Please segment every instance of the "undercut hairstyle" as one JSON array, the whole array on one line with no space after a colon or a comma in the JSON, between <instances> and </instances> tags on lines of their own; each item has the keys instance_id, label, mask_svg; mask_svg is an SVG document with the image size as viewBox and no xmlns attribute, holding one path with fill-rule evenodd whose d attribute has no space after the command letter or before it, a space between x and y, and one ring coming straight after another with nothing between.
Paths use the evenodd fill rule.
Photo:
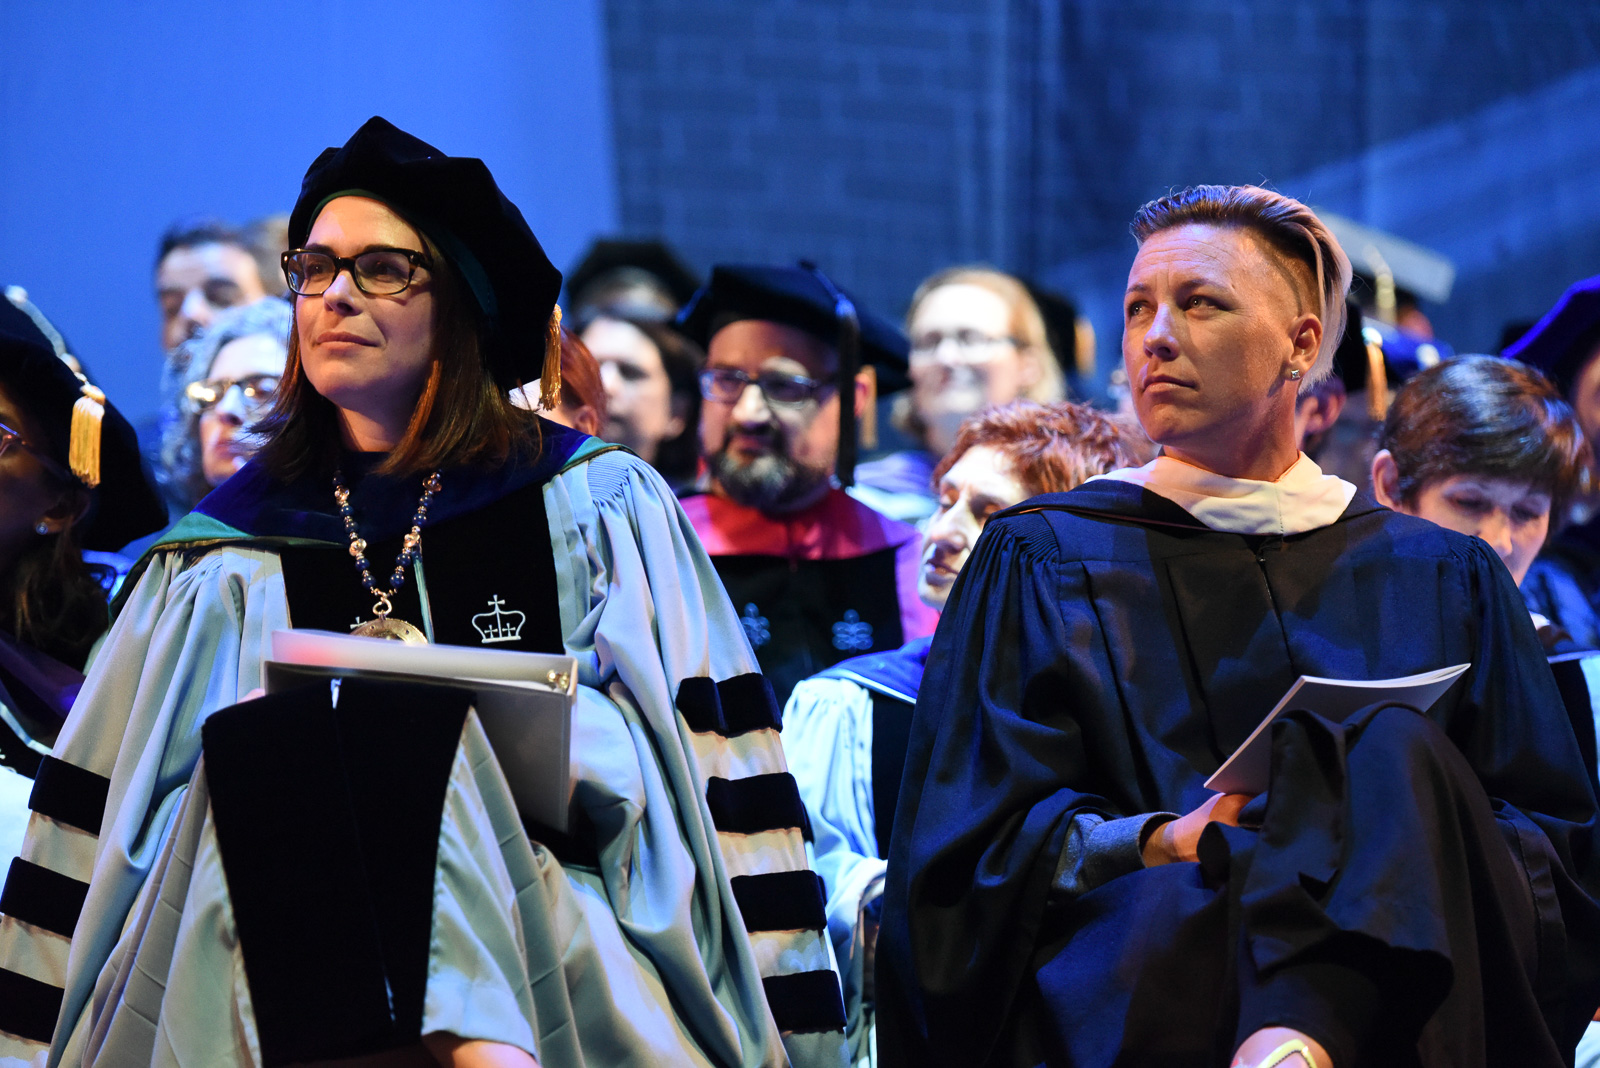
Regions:
<instances>
[{"instance_id":1,"label":"undercut hairstyle","mask_svg":"<svg viewBox=\"0 0 1600 1068\"><path fill-rule=\"evenodd\" d=\"M444 468L502 463L514 450L538 447L538 420L532 412L517 407L495 381L483 352L484 325L481 313L456 269L426 234L420 234L430 261L434 302L432 364L404 434L375 472L400 477ZM297 328L290 330L286 368L271 409L251 430L267 438L255 459L276 479L287 482L308 474L331 474L338 462L341 438L336 406L318 393L305 375Z\"/></svg>"},{"instance_id":2,"label":"undercut hairstyle","mask_svg":"<svg viewBox=\"0 0 1600 1068\"><path fill-rule=\"evenodd\" d=\"M1307 296L1324 329L1317 358L1299 386L1303 390L1332 374L1334 354L1344 330L1347 314L1345 303L1351 280L1350 260L1329 228L1305 204L1277 192L1254 186L1197 185L1149 202L1138 210L1130 229L1140 245L1155 233L1191 224L1250 230L1291 263L1307 268L1314 288Z\"/></svg>"},{"instance_id":3,"label":"undercut hairstyle","mask_svg":"<svg viewBox=\"0 0 1600 1068\"><path fill-rule=\"evenodd\" d=\"M1096 475L1141 463L1153 448L1143 433L1132 421L1103 412L1086 403L1060 401L1046 405L1024 399L976 413L961 424L954 445L936 468L931 479L935 490L945 475L966 452L977 446L990 446L1008 457L1013 474L1030 495L1067 491Z\"/></svg>"},{"instance_id":4,"label":"undercut hairstyle","mask_svg":"<svg viewBox=\"0 0 1600 1068\"><path fill-rule=\"evenodd\" d=\"M1379 448L1390 451L1398 472L1398 498L1409 507L1429 484L1461 474L1525 483L1552 497L1552 524L1564 513L1591 455L1574 412L1554 386L1538 370L1516 361L1488 355L1465 355L1436 365L1407 380L1392 401L1379 440Z\"/></svg>"}]
</instances>

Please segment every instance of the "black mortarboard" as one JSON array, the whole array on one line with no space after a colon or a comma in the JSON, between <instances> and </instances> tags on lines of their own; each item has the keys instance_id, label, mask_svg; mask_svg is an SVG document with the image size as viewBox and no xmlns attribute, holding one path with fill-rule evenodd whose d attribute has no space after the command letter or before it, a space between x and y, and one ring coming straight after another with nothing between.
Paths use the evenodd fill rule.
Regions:
<instances>
[{"instance_id":1,"label":"black mortarboard","mask_svg":"<svg viewBox=\"0 0 1600 1068\"><path fill-rule=\"evenodd\" d=\"M593 283L605 281L619 273L631 270L642 272L657 282L675 305L680 308L691 299L700 286L700 280L663 242L604 239L599 239L592 244L576 268L569 273L566 281L569 305L576 315L577 305L585 302L585 292Z\"/></svg>"},{"instance_id":2,"label":"black mortarboard","mask_svg":"<svg viewBox=\"0 0 1600 1068\"><path fill-rule=\"evenodd\" d=\"M1600 345L1600 275L1576 282L1566 290L1551 309L1523 336L1504 350L1501 355L1541 369L1566 395L1584 364Z\"/></svg>"},{"instance_id":3,"label":"black mortarboard","mask_svg":"<svg viewBox=\"0 0 1600 1068\"><path fill-rule=\"evenodd\" d=\"M122 415L60 357L44 332L21 306L18 291L11 289L0 303L0 381L16 403L24 408L38 425L45 441L32 443L97 493L82 529L82 546L94 550L113 551L166 525L168 515L143 467L134 429Z\"/></svg>"},{"instance_id":4,"label":"black mortarboard","mask_svg":"<svg viewBox=\"0 0 1600 1068\"><path fill-rule=\"evenodd\" d=\"M813 335L833 348L839 356L840 410L841 431L836 475L843 486L852 484L857 440L854 405L843 400L853 395L853 381L862 364L873 366L880 396L908 387L909 342L892 322L869 312L811 263L803 261L795 267L755 265L714 265L710 280L678 315L677 324L682 332L708 350L714 333L735 321L755 319L781 323Z\"/></svg>"},{"instance_id":5,"label":"black mortarboard","mask_svg":"<svg viewBox=\"0 0 1600 1068\"><path fill-rule=\"evenodd\" d=\"M461 274L483 315L486 330L485 354L496 382L507 389L542 377L542 395L548 406L559 391L559 310L556 306L562 279L516 206L505 197L481 159L449 156L379 117L370 118L342 147L326 149L308 169L289 223L290 247L302 248L317 214L328 201L340 195L367 196L385 203L435 243Z\"/></svg>"}]
</instances>

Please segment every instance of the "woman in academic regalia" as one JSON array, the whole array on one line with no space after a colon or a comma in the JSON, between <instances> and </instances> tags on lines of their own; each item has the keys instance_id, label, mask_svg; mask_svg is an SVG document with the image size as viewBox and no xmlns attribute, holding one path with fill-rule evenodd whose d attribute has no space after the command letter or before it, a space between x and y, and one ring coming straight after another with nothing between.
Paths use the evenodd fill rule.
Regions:
<instances>
[{"instance_id":1,"label":"woman in academic regalia","mask_svg":"<svg viewBox=\"0 0 1600 1068\"><path fill-rule=\"evenodd\" d=\"M107 593L113 577L110 567L85 561L83 550L110 552L163 526L164 512L140 465L135 433L125 419L67 365L33 317L37 312L15 289L0 301L0 878L19 849L29 814L28 804L47 754L83 681L82 673L92 645L108 627ZM98 450L71 450L75 419L82 444L95 443ZM47 772L43 789L48 792L59 784ZM0 1030L7 1014L0 997Z\"/></svg>"},{"instance_id":2,"label":"woman in academic regalia","mask_svg":"<svg viewBox=\"0 0 1600 1068\"><path fill-rule=\"evenodd\" d=\"M1164 455L993 517L951 595L923 677L890 851L877 976L880 1057L892 1065L1429 1065L1565 1064L1600 999L1595 797L1538 640L1507 569L1483 542L1386 509L1296 451L1293 420L1297 390L1328 372L1349 279L1348 262L1323 224L1299 202L1253 187L1198 187L1146 204L1133 225L1139 244L1125 296L1124 358L1139 420ZM1426 714L1380 701L1338 724L1291 706L1271 730L1272 772L1266 792L1255 797L1211 793L1203 785L1300 676L1387 679L1464 663L1472 666Z\"/></svg>"},{"instance_id":3,"label":"woman in academic regalia","mask_svg":"<svg viewBox=\"0 0 1600 1068\"><path fill-rule=\"evenodd\" d=\"M806 868L802 810L783 763L773 699L710 565L666 485L636 458L512 405L509 392L533 381L546 408L559 396L559 275L480 160L450 157L377 118L312 163L291 219L285 273L296 298L288 364L256 458L175 527L143 560L53 754L71 775L100 787L104 813L33 821L27 846L56 897L11 897L0 933L0 1001L22 996L30 1010L0 1034L0 1058L49 1052L50 1064L286 1064L383 1054L455 1064L684 1064L744 1066L840 1062L842 1011L817 878ZM289 626L574 656L580 668L571 742L572 819L567 827L524 826L468 699L362 679L257 697L273 631Z\"/></svg>"}]
</instances>

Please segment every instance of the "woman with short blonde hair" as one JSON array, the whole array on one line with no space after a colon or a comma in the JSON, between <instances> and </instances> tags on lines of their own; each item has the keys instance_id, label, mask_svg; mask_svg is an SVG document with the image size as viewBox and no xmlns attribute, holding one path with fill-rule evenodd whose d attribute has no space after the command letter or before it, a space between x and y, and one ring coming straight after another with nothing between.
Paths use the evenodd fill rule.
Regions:
<instances>
[{"instance_id":1,"label":"woman with short blonde hair","mask_svg":"<svg viewBox=\"0 0 1600 1068\"><path fill-rule=\"evenodd\" d=\"M1237 1068L1567 1063L1600 995L1600 858L1595 794L1543 651L1507 569L1483 542L1388 509L1300 453L1293 420L1300 385L1325 372L1342 323L1348 261L1309 207L1267 189L1200 185L1144 205L1133 227L1139 241L1124 295L1123 360L1139 421L1164 454L1146 466L1111 472L991 517L954 587L926 662L896 810L877 959L878 1051L884 1065L1230 1064ZM1383 681L1465 665L1458 681L1432 704L1371 691L1355 710L1290 702L1272 724L1263 776L1223 794L1207 784L1301 678Z\"/></svg>"}]
</instances>

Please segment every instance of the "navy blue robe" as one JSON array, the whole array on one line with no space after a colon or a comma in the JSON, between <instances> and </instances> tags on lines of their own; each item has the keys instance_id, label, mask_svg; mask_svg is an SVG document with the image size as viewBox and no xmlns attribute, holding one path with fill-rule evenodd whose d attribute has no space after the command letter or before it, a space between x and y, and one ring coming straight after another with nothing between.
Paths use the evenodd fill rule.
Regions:
<instances>
[{"instance_id":1,"label":"navy blue robe","mask_svg":"<svg viewBox=\"0 0 1600 1068\"><path fill-rule=\"evenodd\" d=\"M1566 1064L1600 997L1595 797L1543 652L1507 570L1481 542L1384 509L1359 493L1335 524L1286 538L1210 531L1173 503L1126 483L1102 481L1032 500L991 520L956 585L932 647L918 702L891 849L878 963L879 1051L885 1064L1225 1064L1238 1040L1267 1022L1299 1027L1328 1044L1337 1064ZM1246 829L1211 826L1201 840L1201 861L1144 869L1134 844L1119 870L1101 863L1089 884L1062 882L1062 857L1080 820L1191 811L1209 796L1202 784L1301 674L1354 679L1402 676L1464 662L1474 665L1424 718L1404 709L1373 710L1344 726L1298 714L1274 731L1274 786L1245 810Z\"/></svg>"}]
</instances>

